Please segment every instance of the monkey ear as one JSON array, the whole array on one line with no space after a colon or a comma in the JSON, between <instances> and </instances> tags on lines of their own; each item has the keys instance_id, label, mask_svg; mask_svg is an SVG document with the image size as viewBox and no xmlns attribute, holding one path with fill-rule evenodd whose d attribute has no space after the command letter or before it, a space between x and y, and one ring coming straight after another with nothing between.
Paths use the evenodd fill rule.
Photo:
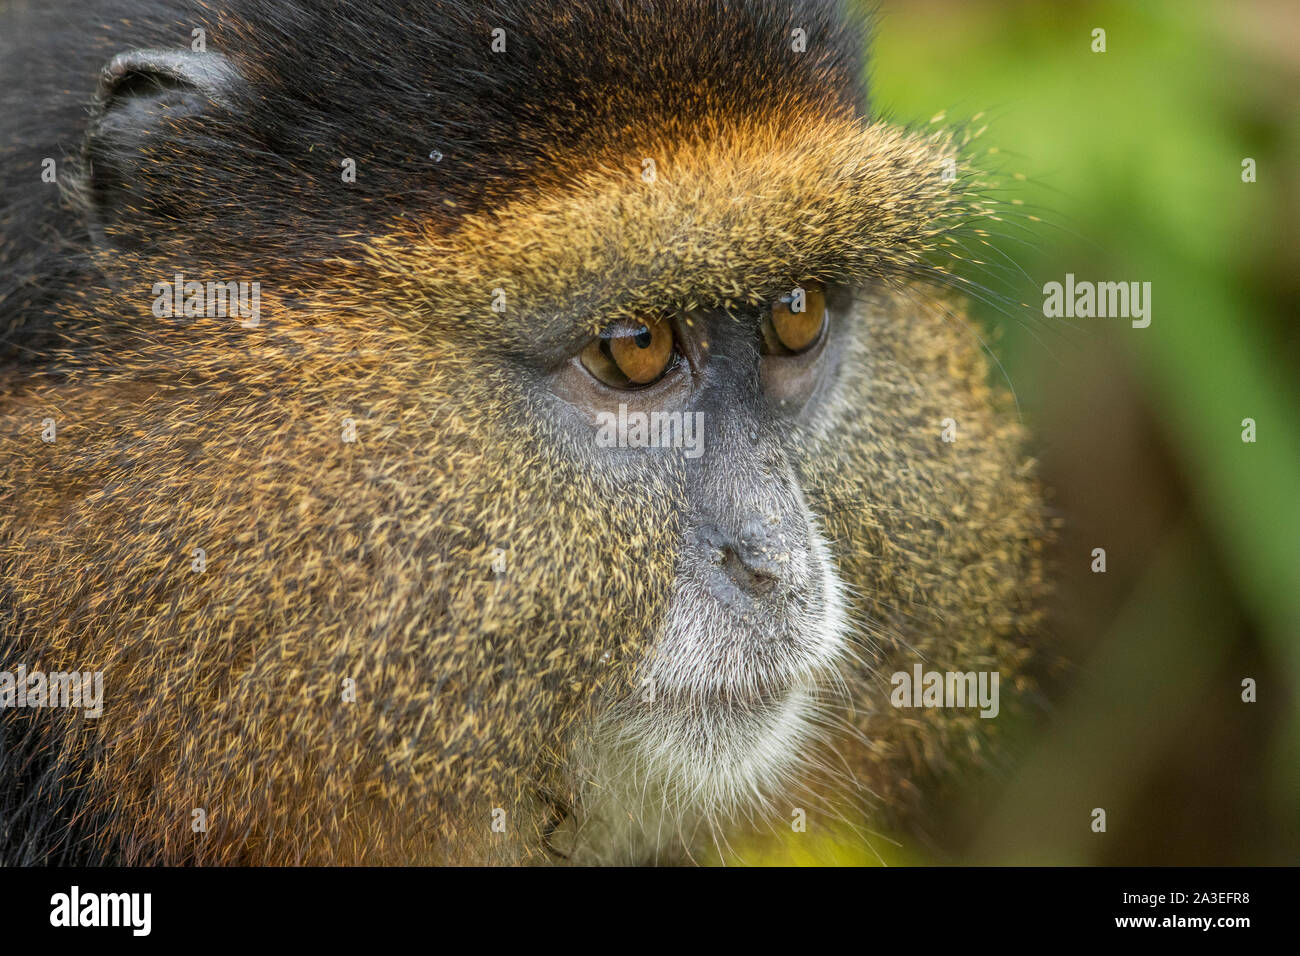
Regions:
<instances>
[{"instance_id":1,"label":"monkey ear","mask_svg":"<svg viewBox=\"0 0 1300 956\"><path fill-rule=\"evenodd\" d=\"M184 185L169 167L184 158L181 146L188 140L201 140L201 116L224 104L238 74L221 53L144 49L117 54L101 72L84 145L90 235L98 246L124 246L146 241L156 217L174 217L186 203L182 192Z\"/></svg>"}]
</instances>

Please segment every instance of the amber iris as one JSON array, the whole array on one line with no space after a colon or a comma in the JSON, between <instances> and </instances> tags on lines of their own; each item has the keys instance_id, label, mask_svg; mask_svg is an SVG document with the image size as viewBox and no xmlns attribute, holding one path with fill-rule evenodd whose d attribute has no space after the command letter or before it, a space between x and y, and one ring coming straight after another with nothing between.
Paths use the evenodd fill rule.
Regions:
<instances>
[{"instance_id":1,"label":"amber iris","mask_svg":"<svg viewBox=\"0 0 1300 956\"><path fill-rule=\"evenodd\" d=\"M804 286L775 301L763 323L763 335L765 350L768 354L796 354L809 350L821 339L827 324L827 313L825 287L819 283L808 283Z\"/></svg>"},{"instance_id":2,"label":"amber iris","mask_svg":"<svg viewBox=\"0 0 1300 956\"><path fill-rule=\"evenodd\" d=\"M598 380L613 387L624 388L642 387L656 382L671 368L676 350L674 333L670 322L656 319L616 324L607 329L584 349L581 355L582 365Z\"/></svg>"}]
</instances>

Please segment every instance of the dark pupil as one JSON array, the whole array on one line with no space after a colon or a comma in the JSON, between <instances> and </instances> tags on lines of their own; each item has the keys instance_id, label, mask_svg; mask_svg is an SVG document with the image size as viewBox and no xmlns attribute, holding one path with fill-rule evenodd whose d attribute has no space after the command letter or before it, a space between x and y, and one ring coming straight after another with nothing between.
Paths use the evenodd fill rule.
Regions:
<instances>
[{"instance_id":1,"label":"dark pupil","mask_svg":"<svg viewBox=\"0 0 1300 956\"><path fill-rule=\"evenodd\" d=\"M634 340L637 347L644 349L648 348L652 343L652 333L647 327L643 326L634 334Z\"/></svg>"}]
</instances>

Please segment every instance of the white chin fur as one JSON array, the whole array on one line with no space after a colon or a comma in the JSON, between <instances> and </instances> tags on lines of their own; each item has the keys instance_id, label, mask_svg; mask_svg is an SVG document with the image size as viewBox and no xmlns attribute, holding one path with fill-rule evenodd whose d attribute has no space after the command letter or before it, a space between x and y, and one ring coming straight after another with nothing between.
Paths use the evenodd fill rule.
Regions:
<instances>
[{"instance_id":1,"label":"white chin fur","mask_svg":"<svg viewBox=\"0 0 1300 956\"><path fill-rule=\"evenodd\" d=\"M675 601L647 673L660 698L655 704L635 700L619 708L593 734L594 745L574 763L581 786L581 806L565 832L554 836L551 844L577 862L646 862L688 854L712 828L739 816L758 814L803 764L816 732L811 717L823 682L832 671L847 642L846 600L829 548L809 518L810 564L821 569L821 593L814 610L791 622L792 647L758 675L745 671L739 662L719 663L717 651L719 623L692 601ZM728 688L745 699L751 692L756 678L782 689L746 704L719 702L718 688Z\"/></svg>"}]
</instances>

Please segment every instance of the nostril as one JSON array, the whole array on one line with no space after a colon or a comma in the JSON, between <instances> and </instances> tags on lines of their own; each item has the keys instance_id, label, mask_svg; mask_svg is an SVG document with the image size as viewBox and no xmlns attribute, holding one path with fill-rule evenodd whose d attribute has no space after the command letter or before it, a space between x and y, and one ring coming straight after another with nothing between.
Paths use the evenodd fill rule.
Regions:
<instances>
[{"instance_id":1,"label":"nostril","mask_svg":"<svg viewBox=\"0 0 1300 956\"><path fill-rule=\"evenodd\" d=\"M723 552L722 568L740 587L754 594L765 594L771 591L776 584L778 573L775 563L757 551L741 549L725 548Z\"/></svg>"},{"instance_id":2,"label":"nostril","mask_svg":"<svg viewBox=\"0 0 1300 956\"><path fill-rule=\"evenodd\" d=\"M741 589L751 594L762 595L772 591L782 573L781 565L770 552L770 539L759 523L751 522L734 538L724 535L715 527L702 528L699 533L700 540L706 545L709 561Z\"/></svg>"}]
</instances>

